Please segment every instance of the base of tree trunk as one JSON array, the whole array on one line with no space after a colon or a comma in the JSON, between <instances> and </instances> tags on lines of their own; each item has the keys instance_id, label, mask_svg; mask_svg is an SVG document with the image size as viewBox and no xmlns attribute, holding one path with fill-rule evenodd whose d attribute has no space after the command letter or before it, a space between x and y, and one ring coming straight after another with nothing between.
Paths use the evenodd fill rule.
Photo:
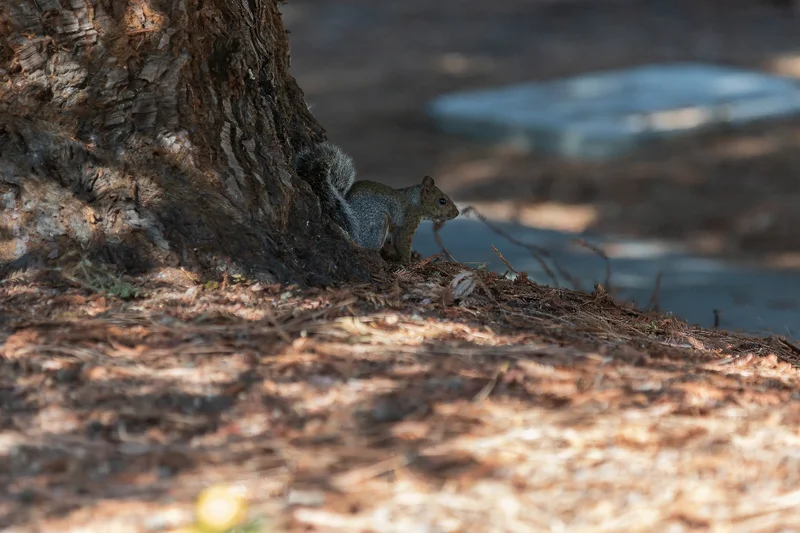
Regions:
<instances>
[{"instance_id":1,"label":"base of tree trunk","mask_svg":"<svg viewBox=\"0 0 800 533\"><path fill-rule=\"evenodd\" d=\"M369 278L352 247L320 212L318 199L291 168L296 150L325 138L289 71L288 43L276 0L252 0L248 2L165 0L154 4L92 1L67 3L36 0L21 0L0 6L0 100L0 272L37 266L57 266L81 256L104 260L124 272L137 273L161 266L178 266L211 275L227 272L265 281L317 285Z\"/></svg>"}]
</instances>

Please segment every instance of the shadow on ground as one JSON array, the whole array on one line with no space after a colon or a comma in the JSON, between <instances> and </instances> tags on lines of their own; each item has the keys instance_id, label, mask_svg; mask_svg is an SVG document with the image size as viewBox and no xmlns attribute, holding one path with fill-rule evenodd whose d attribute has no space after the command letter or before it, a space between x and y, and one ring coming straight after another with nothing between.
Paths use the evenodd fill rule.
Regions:
<instances>
[{"instance_id":1,"label":"shadow on ground","mask_svg":"<svg viewBox=\"0 0 800 533\"><path fill-rule=\"evenodd\" d=\"M666 458L684 449L708 461L730 461L749 450L747 443L731 444L731 422L743 436L756 431L754 420L778 426L800 412L796 389L798 348L781 338L757 339L688 327L679 321L620 307L603 295L542 288L521 279L513 283L490 273L475 273L483 287L457 306L447 291L459 266L435 263L398 273L394 278L370 287L304 291L278 286L238 285L218 290L151 288L147 298L125 302L75 289L57 291L20 277L4 281L0 292L2 353L0 375L2 467L0 481L10 489L0 504L3 526L19 532L45 528L67 531L86 523L102 529L114 521L153 526L191 518L190 500L210 482L237 482L249 487L255 505L272 505L273 513L300 528L326 517L378 532L380 512L399 512L427 493L431 505L454 490L470 502L473 488L490 481L538 494L558 479L575 498L590 497L598 478L579 492L580 478L551 468L573 454L572 468L585 461L586 445L596 450L589 455L619 467L607 498L621 498L639 478L631 469L658 448ZM739 473L757 485L763 471ZM780 461L780 453L772 450L758 460ZM771 478L773 492L792 479ZM664 483L677 482L682 474L676 468ZM632 455L627 463L617 453L620 445ZM728 486L722 473L708 482ZM527 468L540 469L541 477L526 476ZM560 508L547 512L566 520Z\"/></svg>"}]
</instances>

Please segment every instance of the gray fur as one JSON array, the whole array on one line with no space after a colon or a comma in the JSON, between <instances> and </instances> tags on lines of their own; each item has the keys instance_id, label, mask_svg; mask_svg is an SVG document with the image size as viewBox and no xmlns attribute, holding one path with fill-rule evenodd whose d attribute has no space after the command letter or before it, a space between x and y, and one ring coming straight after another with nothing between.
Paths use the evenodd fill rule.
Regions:
<instances>
[{"instance_id":1,"label":"gray fur","mask_svg":"<svg viewBox=\"0 0 800 533\"><path fill-rule=\"evenodd\" d=\"M458 215L458 210L451 200L435 186L434 179L426 175L420 184L400 189L394 189L384 184L370 181L355 181L355 167L352 159L334 144L326 142L300 152L295 162L297 174L309 183L319 198L323 209L361 248L380 250L388 241L395 250L400 261L406 264L410 261L411 247L414 234L423 219L447 221Z\"/></svg>"},{"instance_id":2,"label":"gray fur","mask_svg":"<svg viewBox=\"0 0 800 533\"><path fill-rule=\"evenodd\" d=\"M319 199L323 211L338 225L351 236L355 234L354 217L352 209L345 200L345 196L352 186L356 177L356 170L352 158L335 145L328 142L324 142L303 150L297 154L295 161L295 169L298 175L310 185Z\"/></svg>"},{"instance_id":3,"label":"gray fur","mask_svg":"<svg viewBox=\"0 0 800 533\"><path fill-rule=\"evenodd\" d=\"M380 249L390 236L392 227L400 227L404 222L404 210L399 200L391 194L377 196L371 191L362 191L357 187L349 192L346 198L347 202L352 209L355 217L354 222L355 231L353 238L359 246L370 249ZM394 192L387 186L387 191Z\"/></svg>"}]
</instances>

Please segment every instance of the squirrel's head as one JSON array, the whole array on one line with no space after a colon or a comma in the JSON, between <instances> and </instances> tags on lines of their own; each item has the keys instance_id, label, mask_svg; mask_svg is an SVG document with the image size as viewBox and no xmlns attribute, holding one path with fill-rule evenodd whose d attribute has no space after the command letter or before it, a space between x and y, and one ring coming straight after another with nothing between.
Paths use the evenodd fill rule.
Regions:
<instances>
[{"instance_id":1,"label":"squirrel's head","mask_svg":"<svg viewBox=\"0 0 800 533\"><path fill-rule=\"evenodd\" d=\"M425 214L425 218L438 222L443 222L454 218L459 215L459 211L451 199L436 186L433 178L426 175L423 179L420 194L420 203Z\"/></svg>"}]
</instances>

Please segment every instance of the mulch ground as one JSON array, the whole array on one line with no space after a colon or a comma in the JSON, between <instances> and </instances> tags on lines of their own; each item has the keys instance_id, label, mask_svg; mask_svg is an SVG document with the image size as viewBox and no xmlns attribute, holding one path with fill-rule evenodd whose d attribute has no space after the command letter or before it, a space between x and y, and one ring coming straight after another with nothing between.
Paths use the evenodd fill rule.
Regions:
<instances>
[{"instance_id":1,"label":"mulch ground","mask_svg":"<svg viewBox=\"0 0 800 533\"><path fill-rule=\"evenodd\" d=\"M786 531L800 523L800 463L796 451L800 428L799 348L779 336L762 339L688 326L673 318L636 311L613 301L599 288L590 294L533 285L523 275L515 279L434 260L387 274L373 284L324 290L230 282L200 285L179 270L160 271L148 280L128 280L142 291L139 298L122 300L82 288L56 274L17 273L0 284L0 486L0 525L8 532L60 531L171 531L192 521L192 502L202 488L222 482L247 489L251 514L267 521L263 531L657 531Z\"/></svg>"},{"instance_id":2,"label":"mulch ground","mask_svg":"<svg viewBox=\"0 0 800 533\"><path fill-rule=\"evenodd\" d=\"M264 531L632 532L709 530L749 533L793 530L800 524L800 426L799 349L793 341L694 328L670 317L634 311L598 290L590 294L550 288L433 260L383 277L371 285L314 290L229 282L201 285L179 270L87 290L78 273L18 273L0 282L0 487L0 528L12 533L173 531L191 522L197 492L213 484L230 484L248 490L250 514L265 521ZM764 257L798 250L798 122L672 144L633 159L605 164L582 165L471 145L436 133L424 116L424 104L439 93L660 61L696 60L790 72L800 33L800 18L757 0L591 1L454 0L393 2L296 0L285 5L296 75L321 123L357 160L361 175L400 186L430 174L456 199L473 203L512 202L515 209L563 209L567 219L589 212L587 229L678 239L706 253Z\"/></svg>"}]
</instances>

